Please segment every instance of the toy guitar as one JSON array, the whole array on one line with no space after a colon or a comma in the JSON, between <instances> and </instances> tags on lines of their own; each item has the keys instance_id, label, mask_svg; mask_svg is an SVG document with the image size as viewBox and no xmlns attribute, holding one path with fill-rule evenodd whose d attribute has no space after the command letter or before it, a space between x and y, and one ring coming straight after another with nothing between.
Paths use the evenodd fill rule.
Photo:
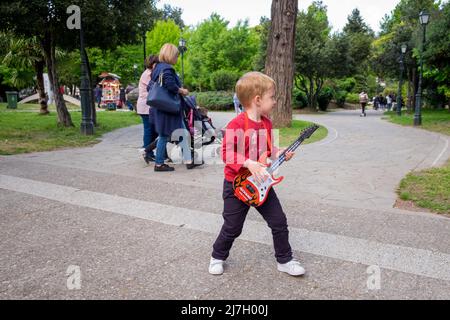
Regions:
<instances>
[{"instance_id":1,"label":"toy guitar","mask_svg":"<svg viewBox=\"0 0 450 320\"><path fill-rule=\"evenodd\" d=\"M233 184L234 192L236 197L250 206L259 207L265 202L271 188L275 185L279 184L284 178L283 176L276 178L273 173L286 161L286 152L293 152L320 127L316 125L314 125L304 130L303 130L298 139L293 142L267 170L269 176L264 183L261 184L257 183L253 176L247 168L243 168L241 172L235 177ZM267 152L261 155L259 162L267 166Z\"/></svg>"}]
</instances>

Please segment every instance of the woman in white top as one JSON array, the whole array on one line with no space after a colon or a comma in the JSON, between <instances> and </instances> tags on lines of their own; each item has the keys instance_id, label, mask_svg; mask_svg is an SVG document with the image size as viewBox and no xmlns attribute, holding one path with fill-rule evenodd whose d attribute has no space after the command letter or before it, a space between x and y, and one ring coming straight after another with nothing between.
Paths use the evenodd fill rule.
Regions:
<instances>
[{"instance_id":1,"label":"woman in white top","mask_svg":"<svg viewBox=\"0 0 450 320\"><path fill-rule=\"evenodd\" d=\"M147 163L151 162L155 160L155 156L153 150L149 150L149 146L157 139L157 135L154 124L151 107L147 106L148 87L151 80L151 72L158 62L158 56L154 55L151 55L146 62L147 69L143 72L140 78L139 85L139 95L137 103L137 113L141 116L143 123L143 153L144 159Z\"/></svg>"}]
</instances>

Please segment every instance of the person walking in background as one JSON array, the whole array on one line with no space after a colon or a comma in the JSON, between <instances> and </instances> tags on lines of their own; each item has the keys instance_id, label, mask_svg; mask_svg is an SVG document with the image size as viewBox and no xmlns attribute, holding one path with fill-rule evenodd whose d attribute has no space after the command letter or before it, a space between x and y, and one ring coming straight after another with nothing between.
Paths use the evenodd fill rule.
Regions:
<instances>
[{"instance_id":1,"label":"person walking in background","mask_svg":"<svg viewBox=\"0 0 450 320\"><path fill-rule=\"evenodd\" d=\"M137 113L141 116L143 124L143 148L139 150L142 154L147 164L155 161L155 156L154 151L150 149L150 145L157 139L157 135L154 122L152 108L147 105L148 88L151 78L152 71L155 67L159 61L157 55L151 55L146 62L146 70L142 74L139 81L139 94L137 102Z\"/></svg>"},{"instance_id":2,"label":"person walking in background","mask_svg":"<svg viewBox=\"0 0 450 320\"><path fill-rule=\"evenodd\" d=\"M125 90L121 85L120 90L119 98L120 102L120 103L119 107L122 108L125 106L126 100L126 95Z\"/></svg>"},{"instance_id":3,"label":"person walking in background","mask_svg":"<svg viewBox=\"0 0 450 320\"><path fill-rule=\"evenodd\" d=\"M233 101L235 109L236 114L239 115L242 111L243 113L243 109L241 104L238 98L236 92L233 97Z\"/></svg>"},{"instance_id":4,"label":"person walking in background","mask_svg":"<svg viewBox=\"0 0 450 320\"><path fill-rule=\"evenodd\" d=\"M391 94L390 94L386 96L387 108L388 111L391 111L392 106L393 102L393 98Z\"/></svg>"},{"instance_id":5,"label":"person walking in background","mask_svg":"<svg viewBox=\"0 0 450 320\"><path fill-rule=\"evenodd\" d=\"M130 98L130 92L133 97L134 97L134 94L131 92L136 89L135 87L130 84L128 84L125 90L126 98L126 105L130 111L136 110L136 109L132 102L129 98ZM139 96L139 91L138 94Z\"/></svg>"},{"instance_id":6,"label":"person walking in background","mask_svg":"<svg viewBox=\"0 0 450 320\"><path fill-rule=\"evenodd\" d=\"M382 111L384 111L386 107L386 100L384 96L382 95L384 94L380 94L378 99L379 103L379 106Z\"/></svg>"},{"instance_id":7,"label":"person walking in background","mask_svg":"<svg viewBox=\"0 0 450 320\"><path fill-rule=\"evenodd\" d=\"M102 95L102 89L98 83L96 87L94 90L94 94L98 109L99 108L100 108L101 101Z\"/></svg>"},{"instance_id":8,"label":"person walking in background","mask_svg":"<svg viewBox=\"0 0 450 320\"><path fill-rule=\"evenodd\" d=\"M378 100L379 99L378 96L375 96L373 99L373 108L374 110L378 110L379 105Z\"/></svg>"},{"instance_id":9,"label":"person walking in background","mask_svg":"<svg viewBox=\"0 0 450 320\"><path fill-rule=\"evenodd\" d=\"M369 98L366 92L364 91L362 91L359 96L359 99L361 107L362 112L360 116L362 117L366 117L366 114L365 109L367 105Z\"/></svg>"}]
</instances>

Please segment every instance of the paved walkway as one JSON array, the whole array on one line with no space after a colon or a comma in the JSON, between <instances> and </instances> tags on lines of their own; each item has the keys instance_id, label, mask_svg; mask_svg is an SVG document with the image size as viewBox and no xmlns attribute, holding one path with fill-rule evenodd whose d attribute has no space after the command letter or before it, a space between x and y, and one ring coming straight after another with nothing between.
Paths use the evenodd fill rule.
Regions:
<instances>
[{"instance_id":1,"label":"paved walkway","mask_svg":"<svg viewBox=\"0 0 450 320\"><path fill-rule=\"evenodd\" d=\"M0 298L138 298L161 299L293 299L341 298L374 299L389 298L450 298L450 219L426 213L413 213L392 208L396 198L395 189L403 176L409 171L441 164L450 157L449 138L417 129L397 126L381 120L381 114L373 111L365 118L359 118L357 112L346 111L327 114L295 117L321 123L329 129L329 136L320 142L304 146L295 158L280 170L287 177L277 190L288 216L291 242L296 254L307 268L308 274L299 280L276 272L270 233L261 217L252 209L245 226L243 234L234 247L224 277L212 277L206 271L212 243L221 225L221 190L223 166L212 164L189 172L181 166L172 174L157 174L137 156L141 130L139 126L118 130L105 136L102 142L92 147L5 157L0 157L0 253ZM68 290L67 283L69 265L79 267L82 282L80 290ZM381 274L379 291L367 284L370 271L379 269ZM212 113L214 122L219 128L232 118L232 113Z\"/></svg>"}]
</instances>

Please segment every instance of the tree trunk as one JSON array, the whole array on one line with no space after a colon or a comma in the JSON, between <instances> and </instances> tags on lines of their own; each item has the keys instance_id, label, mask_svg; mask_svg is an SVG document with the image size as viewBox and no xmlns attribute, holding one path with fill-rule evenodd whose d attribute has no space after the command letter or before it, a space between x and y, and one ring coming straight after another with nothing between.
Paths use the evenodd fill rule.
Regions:
<instances>
[{"instance_id":1,"label":"tree trunk","mask_svg":"<svg viewBox=\"0 0 450 320\"><path fill-rule=\"evenodd\" d=\"M298 6L298 0L273 0L271 11L271 23L265 67L265 72L274 79L277 87L277 106L272 116L274 127L290 127L292 123L292 93L294 78L294 63L295 41L295 31Z\"/></svg>"},{"instance_id":2,"label":"tree trunk","mask_svg":"<svg viewBox=\"0 0 450 320\"><path fill-rule=\"evenodd\" d=\"M311 77L309 80L309 85L308 102L308 107L315 111L316 111L316 107L314 101L314 85L313 80Z\"/></svg>"},{"instance_id":3,"label":"tree trunk","mask_svg":"<svg viewBox=\"0 0 450 320\"><path fill-rule=\"evenodd\" d=\"M44 79L43 77L45 62L41 60L35 63L35 69L37 81L37 92L39 96L38 100L40 105L40 114L44 115L49 114L47 102L47 97L45 93Z\"/></svg>"},{"instance_id":4,"label":"tree trunk","mask_svg":"<svg viewBox=\"0 0 450 320\"><path fill-rule=\"evenodd\" d=\"M91 68L87 52L88 51L84 50L85 52L86 59L88 71L89 79L88 77L90 91L89 92L90 96L91 108L91 113L92 119L94 126L97 126L96 115L96 111L95 98L93 92L93 88L94 88L92 79L92 75Z\"/></svg>"},{"instance_id":5,"label":"tree trunk","mask_svg":"<svg viewBox=\"0 0 450 320\"><path fill-rule=\"evenodd\" d=\"M68 112L63 96L59 90L59 84L58 77L56 71L56 67L55 48L54 39L52 31L47 31L45 34L42 45L43 45L45 61L47 66L49 78L53 92L55 100L56 108L58 116L58 124L67 127L74 126L69 112Z\"/></svg>"}]
</instances>

